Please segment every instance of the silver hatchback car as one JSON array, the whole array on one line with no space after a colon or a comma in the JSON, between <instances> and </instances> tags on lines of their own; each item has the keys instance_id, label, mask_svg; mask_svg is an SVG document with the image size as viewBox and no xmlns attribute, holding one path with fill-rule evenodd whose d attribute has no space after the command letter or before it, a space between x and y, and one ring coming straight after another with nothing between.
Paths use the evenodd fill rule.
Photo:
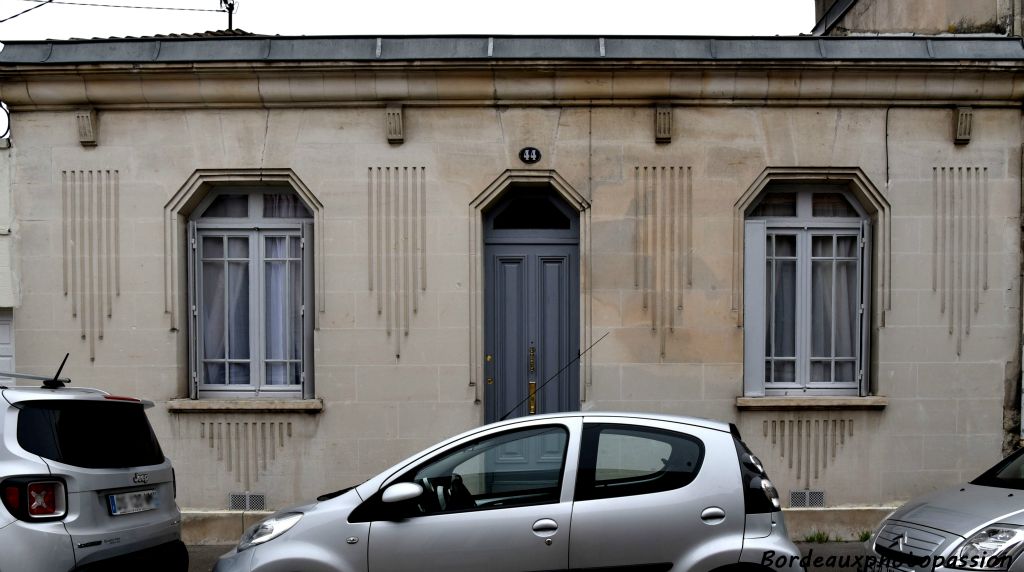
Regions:
<instances>
[{"instance_id":1,"label":"silver hatchback car","mask_svg":"<svg viewBox=\"0 0 1024 572\"><path fill-rule=\"evenodd\" d=\"M869 569L884 572L918 570L974 570L1024 572L1024 448L1000 462L973 481L912 500L887 517L867 544L873 556Z\"/></svg>"},{"instance_id":2,"label":"silver hatchback car","mask_svg":"<svg viewBox=\"0 0 1024 572\"><path fill-rule=\"evenodd\" d=\"M448 440L411 457L358 486L319 497L315 503L281 511L246 531L237 547L219 559L215 572L341 572L485 571L492 572L619 569L642 571L677 570L685 571L800 570L798 549L788 538L777 495L757 458L745 447L734 425L700 419L640 414L571 413L521 418L481 427Z\"/></svg>"},{"instance_id":3,"label":"silver hatchback car","mask_svg":"<svg viewBox=\"0 0 1024 572\"><path fill-rule=\"evenodd\" d=\"M0 387L0 568L4 572L39 572L135 570L186 572L189 558L180 537L181 515L175 502L174 475L170 461L164 456L143 409L153 404L92 389Z\"/></svg>"}]
</instances>

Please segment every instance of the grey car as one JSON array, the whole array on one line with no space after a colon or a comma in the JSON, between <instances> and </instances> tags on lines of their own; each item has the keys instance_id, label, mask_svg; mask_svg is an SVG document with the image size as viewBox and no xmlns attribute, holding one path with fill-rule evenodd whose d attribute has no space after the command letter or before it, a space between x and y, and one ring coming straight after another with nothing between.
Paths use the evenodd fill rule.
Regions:
<instances>
[{"instance_id":1,"label":"grey car","mask_svg":"<svg viewBox=\"0 0 1024 572\"><path fill-rule=\"evenodd\" d=\"M912 500L887 517L867 544L873 556L869 569L885 572L900 570L976 570L1024 572L1024 487L1024 448L1006 458L973 481Z\"/></svg>"},{"instance_id":2,"label":"grey car","mask_svg":"<svg viewBox=\"0 0 1024 572\"><path fill-rule=\"evenodd\" d=\"M518 571L593 570L680 571L799 570L799 551L788 538L775 490L760 464L730 424L687 417L589 412L525 417L480 427L443 442L405 460L356 487L319 497L314 503L281 511L246 531L237 547L219 559L215 572L307 572Z\"/></svg>"},{"instance_id":3,"label":"grey car","mask_svg":"<svg viewBox=\"0 0 1024 572\"><path fill-rule=\"evenodd\" d=\"M175 502L175 483L171 462L164 456L143 409L153 404L92 389L0 387L0 569L4 572L39 572L135 570L186 572L189 558L181 537L181 518Z\"/></svg>"}]
</instances>

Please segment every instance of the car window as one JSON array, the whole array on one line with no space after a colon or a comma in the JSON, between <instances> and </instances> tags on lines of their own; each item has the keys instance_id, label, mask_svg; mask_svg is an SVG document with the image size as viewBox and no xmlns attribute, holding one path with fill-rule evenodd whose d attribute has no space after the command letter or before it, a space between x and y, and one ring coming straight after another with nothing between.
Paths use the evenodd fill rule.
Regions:
<instances>
[{"instance_id":1,"label":"car window","mask_svg":"<svg viewBox=\"0 0 1024 572\"><path fill-rule=\"evenodd\" d=\"M972 484L987 486L1024 490L1024 449L1021 449L1006 458L991 469L973 481Z\"/></svg>"},{"instance_id":2,"label":"car window","mask_svg":"<svg viewBox=\"0 0 1024 572\"><path fill-rule=\"evenodd\" d=\"M164 456L141 403L85 400L41 400L19 403L18 427L17 432L19 444L27 451L57 462L84 468L107 469L156 465L164 462Z\"/></svg>"},{"instance_id":3,"label":"car window","mask_svg":"<svg viewBox=\"0 0 1024 572\"><path fill-rule=\"evenodd\" d=\"M560 493L568 436L567 430L560 425L507 432L472 442L431 461L414 471L405 479L421 484L425 490L424 496L416 500L416 513L423 514L497 508L558 502Z\"/></svg>"},{"instance_id":4,"label":"car window","mask_svg":"<svg viewBox=\"0 0 1024 572\"><path fill-rule=\"evenodd\" d=\"M582 450L575 497L576 501L655 493L679 488L691 483L698 473L703 459L704 447L700 440L692 436L672 431L616 424L585 424Z\"/></svg>"}]
</instances>

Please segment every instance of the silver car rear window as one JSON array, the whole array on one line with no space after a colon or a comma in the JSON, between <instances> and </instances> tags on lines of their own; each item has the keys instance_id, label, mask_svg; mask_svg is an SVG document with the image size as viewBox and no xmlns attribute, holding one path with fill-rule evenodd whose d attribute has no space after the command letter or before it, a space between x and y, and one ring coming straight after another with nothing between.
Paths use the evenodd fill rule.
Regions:
<instances>
[{"instance_id":1,"label":"silver car rear window","mask_svg":"<svg viewBox=\"0 0 1024 572\"><path fill-rule=\"evenodd\" d=\"M73 466L95 469L108 469L155 465L164 462L164 456L141 403L82 400L78 401L46 400L19 403L18 430L18 442L23 449L47 459Z\"/></svg>"}]
</instances>

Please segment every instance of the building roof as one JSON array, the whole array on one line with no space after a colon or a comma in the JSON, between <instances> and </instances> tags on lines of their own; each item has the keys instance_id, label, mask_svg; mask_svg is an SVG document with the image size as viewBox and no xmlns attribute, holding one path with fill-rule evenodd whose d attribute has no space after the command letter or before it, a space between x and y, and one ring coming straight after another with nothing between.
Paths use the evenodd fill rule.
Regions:
<instances>
[{"instance_id":1,"label":"building roof","mask_svg":"<svg viewBox=\"0 0 1024 572\"><path fill-rule=\"evenodd\" d=\"M340 61L361 62L388 61L479 61L570 60L595 62L620 60L684 61L961 61L965 60L1024 61L1024 43L1021 38L983 36L763 37L485 36L302 36L298 37L241 35L219 36L205 34L193 37L141 38L48 41L10 41L0 53L0 65L63 65L116 63L149 64L214 62L261 62Z\"/></svg>"}]
</instances>

